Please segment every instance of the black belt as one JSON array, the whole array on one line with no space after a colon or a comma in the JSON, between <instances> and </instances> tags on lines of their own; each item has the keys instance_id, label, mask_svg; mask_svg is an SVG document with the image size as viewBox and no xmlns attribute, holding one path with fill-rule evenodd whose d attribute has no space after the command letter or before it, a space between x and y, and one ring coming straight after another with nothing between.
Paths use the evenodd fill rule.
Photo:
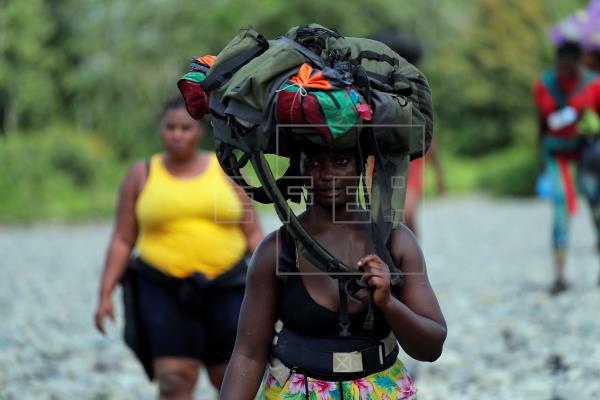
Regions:
<instances>
[{"instance_id":1,"label":"black belt","mask_svg":"<svg viewBox=\"0 0 600 400\"><path fill-rule=\"evenodd\" d=\"M177 289L181 286L183 279L182 279L167 275L161 272L155 267L147 263L139 257L131 258L128 267L142 278L155 284L172 288Z\"/></svg>"},{"instance_id":2,"label":"black belt","mask_svg":"<svg viewBox=\"0 0 600 400\"><path fill-rule=\"evenodd\" d=\"M200 289L211 287L218 288L226 288L241 287L245 286L245 281L247 270L247 265L245 257L236 263L232 268L213 279L208 279L201 272L194 273L187 277L183 278L179 278L167 275L161 272L155 267L147 263L139 257L135 257L130 260L129 267L140 276L145 279L159 285L179 289L184 282Z\"/></svg>"},{"instance_id":3,"label":"black belt","mask_svg":"<svg viewBox=\"0 0 600 400\"><path fill-rule=\"evenodd\" d=\"M380 339L359 336L318 338L304 336L285 327L279 320L276 325L276 332L273 340L272 355L277 358L288 368L313 378L330 381L358 379L368 375L382 371L392 366L396 361L399 350L395 336L392 331L387 337Z\"/></svg>"}]
</instances>

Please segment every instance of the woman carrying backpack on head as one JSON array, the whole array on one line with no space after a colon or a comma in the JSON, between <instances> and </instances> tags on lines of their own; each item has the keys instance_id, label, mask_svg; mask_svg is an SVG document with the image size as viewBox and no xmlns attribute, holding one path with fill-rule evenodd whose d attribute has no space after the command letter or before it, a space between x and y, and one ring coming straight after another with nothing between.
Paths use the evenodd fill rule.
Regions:
<instances>
[{"instance_id":1,"label":"woman carrying backpack on head","mask_svg":"<svg viewBox=\"0 0 600 400\"><path fill-rule=\"evenodd\" d=\"M416 391L403 363L397 359L400 344L408 354L419 360L433 361L440 356L447 332L446 324L428 279L422 254L412 232L400 223L409 160L420 157L427 148L433 133L433 114L430 88L424 75L382 43L364 38L343 37L338 31L315 24L293 27L285 34L271 41L252 29L241 30L219 54L219 60L205 76L203 66L192 63L191 70L178 83L191 115L200 116L210 108L215 136L220 142L218 157L224 169L258 201L273 204L284 226L262 241L251 260L234 351L222 386L221 399L235 400L254 399L260 389L260 399L338 399L343 400L386 399L414 399ZM289 158L289 168L276 181L264 154L275 154ZM240 169L250 161L262 186L249 186L240 175ZM286 200L298 202L305 190L306 211L297 217ZM371 155L375 162L371 189L367 189L365 165ZM265 381L259 388L267 366Z\"/></svg>"},{"instance_id":2,"label":"woman carrying backpack on head","mask_svg":"<svg viewBox=\"0 0 600 400\"><path fill-rule=\"evenodd\" d=\"M577 92L568 102L577 111L578 117L577 130L581 138L581 147L577 162L577 177L578 187L586 199L589 205L596 232L596 249L600 255L600 120L598 116L600 112L600 80L597 76L582 90ZM555 44L559 45L565 42L567 37L576 41L581 46L582 54L581 62L584 67L596 74L600 73L600 2L596 0L591 0L586 10L582 10L564 19L557 25L551 29L551 38ZM600 285L600 275L597 283Z\"/></svg>"},{"instance_id":3,"label":"woman carrying backpack on head","mask_svg":"<svg viewBox=\"0 0 600 400\"><path fill-rule=\"evenodd\" d=\"M363 322L368 313L366 307L347 299L347 304L340 304L338 284L302 257L295 242L283 228L268 235L256 251L251 262L236 344L224 381L221 398L234 400L253 399L259 389L265 366L269 366L266 380L262 386L262 399L414 399L416 390L407 371L397 356L396 339L410 357L423 361L435 361L440 355L447 332L443 316L429 282L422 253L413 234L404 226L393 230L388 243L393 261L406 275L403 289L390 285L389 268L376 253L369 235L369 213L356 207L352 188L357 187L358 163L353 151L315 148L302 152L302 175L314 183L308 188L313 203L299 218L308 232L341 260L354 267L372 292L374 310L374 325L372 329L364 329ZM338 312L345 307L349 311L351 339L371 345L373 350L351 354L343 351L348 341L339 337ZM282 278L277 275L290 267L301 274ZM368 298L370 291L363 289L355 296L362 300ZM304 366L295 370L285 366L291 364ZM279 334L273 337L274 325ZM334 176L340 184L333 185Z\"/></svg>"},{"instance_id":4,"label":"woman carrying backpack on head","mask_svg":"<svg viewBox=\"0 0 600 400\"><path fill-rule=\"evenodd\" d=\"M219 389L234 343L238 315L243 296L246 268L245 253L253 253L262 236L252 204L244 192L224 174L214 154L197 150L197 145L204 135L203 125L189 116L180 96L165 103L160 125L164 152L152 156L148 162L140 161L131 166L121 187L115 228L109 246L100 287L100 296L95 318L97 329L104 334L103 320L108 316L114 321L115 317L111 294L120 280L124 286L126 325L126 340L139 357L149 376L157 381L160 399L191 399L201 365L205 366L212 384ZM137 255L130 259L134 250Z\"/></svg>"}]
</instances>

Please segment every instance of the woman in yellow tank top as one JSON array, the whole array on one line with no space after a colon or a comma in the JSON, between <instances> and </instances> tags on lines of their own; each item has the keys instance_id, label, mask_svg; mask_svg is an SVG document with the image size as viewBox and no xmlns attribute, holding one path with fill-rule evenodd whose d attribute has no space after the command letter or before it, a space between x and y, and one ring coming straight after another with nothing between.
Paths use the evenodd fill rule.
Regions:
<instances>
[{"instance_id":1,"label":"woman in yellow tank top","mask_svg":"<svg viewBox=\"0 0 600 400\"><path fill-rule=\"evenodd\" d=\"M250 198L222 172L214 154L197 151L197 145L204 132L199 122L190 118L180 97L165 104L161 126L161 135L165 152L132 165L121 187L116 224L108 250L101 284L99 304L95 316L97 328L104 334L103 321L107 315L114 321L114 309L110 294L128 270L126 282L133 288L135 317L144 345L139 347L139 337L133 347L150 377L157 380L161 399L191 399L201 364L205 365L212 384L219 389L234 344L238 317L244 291L245 256L252 253L263 237ZM135 259L127 269L132 252L138 253ZM126 324L132 324L132 319L128 314Z\"/></svg>"}]
</instances>

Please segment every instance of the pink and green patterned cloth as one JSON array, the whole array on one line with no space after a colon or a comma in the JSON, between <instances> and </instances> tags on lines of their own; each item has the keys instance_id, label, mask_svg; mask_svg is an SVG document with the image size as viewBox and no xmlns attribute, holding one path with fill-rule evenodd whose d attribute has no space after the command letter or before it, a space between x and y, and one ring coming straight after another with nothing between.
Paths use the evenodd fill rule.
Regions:
<instances>
[{"instance_id":1,"label":"pink and green patterned cloth","mask_svg":"<svg viewBox=\"0 0 600 400\"><path fill-rule=\"evenodd\" d=\"M263 400L395 400L416 400L416 389L408 372L403 363L398 359L394 365L383 371L356 380L336 382L324 381L307 377L299 373L293 373L288 377L286 382L282 384L268 371L267 376L258 399Z\"/></svg>"}]
</instances>

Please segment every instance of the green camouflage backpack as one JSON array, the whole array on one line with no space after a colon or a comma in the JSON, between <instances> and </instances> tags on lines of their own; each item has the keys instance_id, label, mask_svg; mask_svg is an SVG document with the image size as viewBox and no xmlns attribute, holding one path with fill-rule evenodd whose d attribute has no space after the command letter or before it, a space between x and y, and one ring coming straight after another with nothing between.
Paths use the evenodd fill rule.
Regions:
<instances>
[{"instance_id":1,"label":"green camouflage backpack","mask_svg":"<svg viewBox=\"0 0 600 400\"><path fill-rule=\"evenodd\" d=\"M419 70L382 43L368 39L345 37L335 31L316 24L293 27L281 37L270 41L252 29L241 30L218 55L200 86L210 97L209 105L215 137L219 142L218 156L224 170L257 201L274 204L280 218L292 236L300 244L299 249L308 260L337 279L348 281L344 273L357 272L334 257L305 231L289 207L287 200L299 201L299 195L290 190L290 177L299 174L298 143L304 142L333 147L358 148L365 161L368 154L376 157L370 203L374 219L373 233L377 250L394 272L398 272L385 246L391 230L401 222L409 161L422 156L430 145L433 129L433 118L431 94L427 80ZM281 179L275 180L264 155L269 153L290 157L290 167ZM239 171L250 160L263 187L252 188L244 181ZM324 129L307 129L291 122L297 121L301 114L303 125L320 126ZM343 118L335 118L336 110L350 110ZM393 274L392 284L401 284L401 274ZM238 160L233 150L241 150L243 154ZM298 98L302 101L287 101ZM294 116L288 120L287 114Z\"/></svg>"}]
</instances>

